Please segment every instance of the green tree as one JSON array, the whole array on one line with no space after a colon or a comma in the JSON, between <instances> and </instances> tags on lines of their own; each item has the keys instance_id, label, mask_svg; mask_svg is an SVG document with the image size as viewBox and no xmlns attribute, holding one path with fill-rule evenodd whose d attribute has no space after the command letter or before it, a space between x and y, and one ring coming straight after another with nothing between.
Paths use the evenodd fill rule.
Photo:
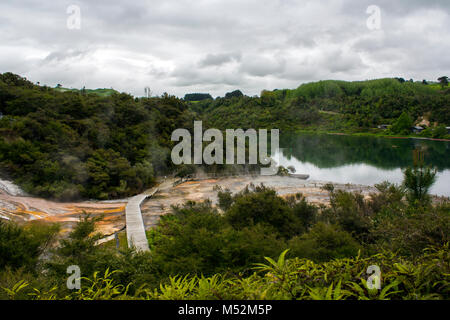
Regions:
<instances>
[{"instance_id":1,"label":"green tree","mask_svg":"<svg viewBox=\"0 0 450 320\"><path fill-rule=\"evenodd\" d=\"M424 206L428 204L430 200L429 194L428 193L430 188L434 183L436 179L436 170L430 167L426 167L424 164L424 157L422 152L415 150L414 153L414 163L413 167L408 167L404 172L404 179L403 183L407 190L407 199L411 205L419 205Z\"/></svg>"},{"instance_id":2,"label":"green tree","mask_svg":"<svg viewBox=\"0 0 450 320\"><path fill-rule=\"evenodd\" d=\"M228 222L236 229L242 229L253 225L260 224L272 227L280 236L288 238L300 233L303 229L301 221L294 213L288 202L277 195L275 190L264 186L255 186L251 185L242 192L234 197L234 201L225 215Z\"/></svg>"},{"instance_id":3,"label":"green tree","mask_svg":"<svg viewBox=\"0 0 450 320\"><path fill-rule=\"evenodd\" d=\"M361 248L357 241L347 232L337 225L320 222L315 224L309 232L299 237L293 237L288 243L289 248L291 248L291 254L300 258L308 258L317 261L328 261L332 259L339 258L356 256L360 248Z\"/></svg>"},{"instance_id":4,"label":"green tree","mask_svg":"<svg viewBox=\"0 0 450 320\"><path fill-rule=\"evenodd\" d=\"M243 97L243 93L239 90L234 90L236 91L229 92L225 94L225 98L228 99L232 99L230 98L236 97L238 98Z\"/></svg>"},{"instance_id":5,"label":"green tree","mask_svg":"<svg viewBox=\"0 0 450 320\"><path fill-rule=\"evenodd\" d=\"M440 82L442 89L444 89L444 87L448 86L449 82L448 80L448 76L443 76L439 78L438 79L439 83Z\"/></svg>"},{"instance_id":6,"label":"green tree","mask_svg":"<svg viewBox=\"0 0 450 320\"><path fill-rule=\"evenodd\" d=\"M399 117L394 123L391 128L391 131L396 134L408 134L413 124L413 122L407 112L402 112L402 113Z\"/></svg>"},{"instance_id":7,"label":"green tree","mask_svg":"<svg viewBox=\"0 0 450 320\"><path fill-rule=\"evenodd\" d=\"M40 256L49 246L54 241L59 229L59 225L50 225L39 223L32 223L25 226L20 226L12 222L4 222L0 219L0 271L8 267L14 269L23 268L28 271L34 271Z\"/></svg>"},{"instance_id":8,"label":"green tree","mask_svg":"<svg viewBox=\"0 0 450 320\"><path fill-rule=\"evenodd\" d=\"M84 274L89 275L95 271L94 266L97 260L97 256L98 250L95 244L102 236L98 233L94 233L95 229L95 223L101 220L102 217L92 217L88 214L84 213L84 216L80 217L80 220L67 238L61 240L59 246L53 251L53 259L46 264L46 266L52 275L62 276L66 276L66 268L70 265L78 265Z\"/></svg>"},{"instance_id":9,"label":"green tree","mask_svg":"<svg viewBox=\"0 0 450 320\"><path fill-rule=\"evenodd\" d=\"M443 125L441 125L433 129L432 136L434 138L444 138L445 135L447 135L447 130L445 126Z\"/></svg>"}]
</instances>

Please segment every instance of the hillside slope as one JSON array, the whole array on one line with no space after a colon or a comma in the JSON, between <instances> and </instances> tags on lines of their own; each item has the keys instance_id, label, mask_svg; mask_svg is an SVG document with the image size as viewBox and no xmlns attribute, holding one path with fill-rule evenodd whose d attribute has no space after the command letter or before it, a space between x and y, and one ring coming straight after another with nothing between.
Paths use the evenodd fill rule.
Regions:
<instances>
[{"instance_id":1,"label":"hillside slope","mask_svg":"<svg viewBox=\"0 0 450 320\"><path fill-rule=\"evenodd\" d=\"M94 198L101 199L123 197L138 193L152 185L156 174L168 171L170 167L171 133L175 128L192 126L192 117L185 103L177 98L167 95L157 98L145 99L136 99L130 95L115 93L107 97L76 92L62 92L46 87L37 86L19 76L10 73L0 74L0 111L3 116L0 120L0 172L17 183L27 192L36 195L64 200L80 198Z\"/></svg>"},{"instance_id":2,"label":"hillside slope","mask_svg":"<svg viewBox=\"0 0 450 320\"><path fill-rule=\"evenodd\" d=\"M207 100L199 102L192 106L212 127L225 128L242 127L253 128L270 127L288 129L321 128L325 130L339 130L364 131L382 124L392 124L403 112L407 113L413 122L425 115L432 122L445 125L450 125L450 89L440 90L433 86L420 83L402 82L395 79L380 79L376 80L350 82L329 80L304 84L293 90L286 90L263 91L260 97L222 98L213 101Z\"/></svg>"}]
</instances>

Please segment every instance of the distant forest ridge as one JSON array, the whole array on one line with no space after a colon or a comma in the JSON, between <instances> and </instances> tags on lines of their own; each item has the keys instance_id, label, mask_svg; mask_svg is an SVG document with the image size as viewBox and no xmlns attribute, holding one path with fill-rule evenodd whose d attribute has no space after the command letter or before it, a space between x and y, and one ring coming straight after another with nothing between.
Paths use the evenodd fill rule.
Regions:
<instances>
[{"instance_id":1,"label":"distant forest ridge","mask_svg":"<svg viewBox=\"0 0 450 320\"><path fill-rule=\"evenodd\" d=\"M354 81L332 80L323 80L315 82L311 82L302 84L296 89L275 89L271 92L281 91L282 92L295 91L300 89L300 91L306 87L319 83L325 87L330 87L336 85L340 87L345 91L347 84L363 87L368 84L385 80L390 80L394 79L401 83L414 83L424 85L431 89L438 90L445 88L448 84L448 78L446 83L444 79L448 77L443 77L444 81L438 82L423 80L419 82L414 82L413 79L407 80L398 77L396 78L385 78L372 80ZM189 93L184 96L184 100L189 101L200 101L214 98L208 93ZM245 95L238 89L231 92L227 92L224 97L227 98L240 97ZM270 93L270 90L262 90L261 95L269 91Z\"/></svg>"},{"instance_id":2,"label":"distant forest ridge","mask_svg":"<svg viewBox=\"0 0 450 320\"><path fill-rule=\"evenodd\" d=\"M439 81L435 81L421 80L423 81L406 80L400 77L392 78L385 78L370 80L351 81L337 80L323 80L301 84L297 89L275 89L270 91L274 92L279 91L294 91L299 89L302 87L314 84L321 83L326 86L333 83L341 87L346 87L346 84L355 84L358 86L364 86L365 83L376 82L395 79L400 83L414 83L424 85L431 89L438 90L442 89L448 86L448 77L443 76L437 79ZM54 89L61 92L71 91L74 92L84 92L88 94L97 94L101 96L109 96L115 93L119 93L120 92L112 88L108 89L107 88L87 89L84 87L80 89L74 88L68 88L64 87L59 83ZM210 99L214 99L210 93L186 93L183 99L186 101L200 101ZM226 93L224 97L227 98L239 97L244 96L241 90L237 89ZM261 95L266 92L271 90L261 90ZM220 96L216 97L220 99Z\"/></svg>"}]
</instances>

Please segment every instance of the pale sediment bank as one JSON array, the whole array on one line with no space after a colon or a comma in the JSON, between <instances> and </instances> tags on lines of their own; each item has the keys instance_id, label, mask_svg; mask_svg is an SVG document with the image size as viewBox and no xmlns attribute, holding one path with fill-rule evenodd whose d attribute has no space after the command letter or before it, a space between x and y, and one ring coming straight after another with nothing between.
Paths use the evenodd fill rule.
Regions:
<instances>
[{"instance_id":1,"label":"pale sediment bank","mask_svg":"<svg viewBox=\"0 0 450 320\"><path fill-rule=\"evenodd\" d=\"M220 185L223 189L227 188L233 193L239 192L251 183L258 185L263 184L268 187L275 189L280 196L284 196L297 193L302 193L310 203L327 205L329 202L329 193L322 187L328 183L332 183L338 191L338 189L354 192L360 192L363 196L368 197L370 193L377 192L376 188L369 186L350 184L339 184L325 181L303 180L287 176L234 176L236 177L213 178L205 178L184 182L172 187L163 188L151 199L143 203L141 207L144 222L146 229L150 228L156 224L160 216L170 212L172 205L180 205L189 200L194 201L203 201L207 199L211 200L213 205L217 204L217 192L213 188Z\"/></svg>"},{"instance_id":2,"label":"pale sediment bank","mask_svg":"<svg viewBox=\"0 0 450 320\"><path fill-rule=\"evenodd\" d=\"M98 231L105 234L113 232L123 227L124 223L124 213L127 199L113 202L104 201L58 202L30 196L21 196L9 194L6 189L0 190L0 218L7 220L19 222L35 221L36 220L53 223L60 223L62 227L62 232L68 232L78 221L83 212L90 213L92 216L103 215L104 219L97 224Z\"/></svg>"}]
</instances>

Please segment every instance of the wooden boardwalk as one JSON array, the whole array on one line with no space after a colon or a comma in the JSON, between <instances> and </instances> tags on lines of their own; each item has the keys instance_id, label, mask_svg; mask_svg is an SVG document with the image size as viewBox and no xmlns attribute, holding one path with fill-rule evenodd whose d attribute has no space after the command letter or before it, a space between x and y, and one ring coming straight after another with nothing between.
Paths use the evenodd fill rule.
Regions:
<instances>
[{"instance_id":1,"label":"wooden boardwalk","mask_svg":"<svg viewBox=\"0 0 450 320\"><path fill-rule=\"evenodd\" d=\"M126 216L126 228L128 247L130 248L134 248L138 251L145 252L150 251L145 231L145 228L140 207L141 203L147 198L151 197L160 190L163 189L170 188L175 180L174 178L164 179L164 180L159 186L152 189L142 194L137 195L131 198L128 202L125 210Z\"/></svg>"},{"instance_id":2,"label":"wooden boardwalk","mask_svg":"<svg viewBox=\"0 0 450 320\"><path fill-rule=\"evenodd\" d=\"M140 206L143 201L147 198L153 196L158 190L158 188L154 188L150 193L146 194L140 194L131 198L128 202L125 210L126 214L126 228L128 247L133 248L137 251L143 252L150 251L144 225L141 211Z\"/></svg>"}]
</instances>

